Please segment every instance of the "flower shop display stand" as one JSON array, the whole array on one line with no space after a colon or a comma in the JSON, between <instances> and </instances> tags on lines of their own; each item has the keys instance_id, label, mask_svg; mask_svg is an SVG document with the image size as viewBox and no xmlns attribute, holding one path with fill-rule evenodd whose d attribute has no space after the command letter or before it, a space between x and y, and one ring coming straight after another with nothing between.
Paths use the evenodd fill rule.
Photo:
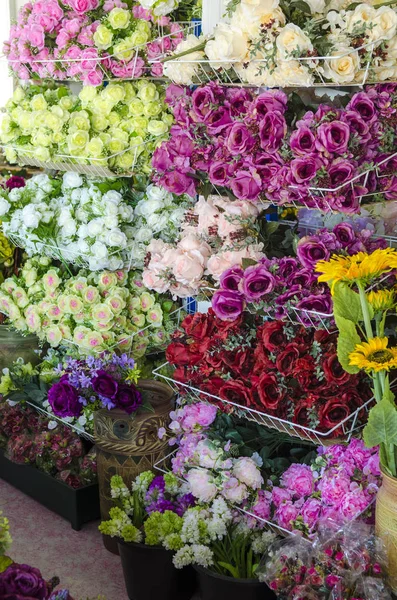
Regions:
<instances>
[{"instance_id":1,"label":"flower shop display stand","mask_svg":"<svg viewBox=\"0 0 397 600\"><path fill-rule=\"evenodd\" d=\"M0 450L0 478L7 482L44 506L70 522L74 530L81 530L82 524L100 518L99 489L98 484L93 484L77 489L71 487L32 466L14 463L6 457L4 450Z\"/></svg>"}]
</instances>

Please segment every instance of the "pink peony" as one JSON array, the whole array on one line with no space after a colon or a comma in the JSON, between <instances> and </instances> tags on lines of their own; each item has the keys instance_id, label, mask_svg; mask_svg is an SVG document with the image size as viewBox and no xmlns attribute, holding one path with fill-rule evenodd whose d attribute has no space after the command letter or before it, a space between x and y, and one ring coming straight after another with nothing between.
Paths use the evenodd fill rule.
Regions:
<instances>
[{"instance_id":1,"label":"pink peony","mask_svg":"<svg viewBox=\"0 0 397 600\"><path fill-rule=\"evenodd\" d=\"M249 487L253 489L259 489L263 483L263 478L261 474L258 466L252 458L248 457L241 457L236 460L233 469L233 473L241 482L246 484Z\"/></svg>"},{"instance_id":2,"label":"pink peony","mask_svg":"<svg viewBox=\"0 0 397 600\"><path fill-rule=\"evenodd\" d=\"M302 508L301 513L304 523L310 528L308 529L313 529L317 523L321 512L322 504L320 500L315 498L309 498L304 504Z\"/></svg>"},{"instance_id":3,"label":"pink peony","mask_svg":"<svg viewBox=\"0 0 397 600\"><path fill-rule=\"evenodd\" d=\"M209 502L214 499L217 494L217 488L209 472L204 469L194 468L190 470L186 476L187 481L190 486L191 493L202 502Z\"/></svg>"},{"instance_id":4,"label":"pink peony","mask_svg":"<svg viewBox=\"0 0 397 600\"><path fill-rule=\"evenodd\" d=\"M367 508L370 502L369 498L363 490L359 487L350 492L344 495L339 505L339 512L342 518L347 519L345 520L350 521L354 519Z\"/></svg>"},{"instance_id":5,"label":"pink peony","mask_svg":"<svg viewBox=\"0 0 397 600\"><path fill-rule=\"evenodd\" d=\"M252 512L257 516L262 519L268 520L270 518L271 498L271 493L263 490L258 490L258 496L257 500L253 506Z\"/></svg>"},{"instance_id":6,"label":"pink peony","mask_svg":"<svg viewBox=\"0 0 397 600\"><path fill-rule=\"evenodd\" d=\"M230 501L234 503L240 504L248 497L249 493L246 486L242 483L240 483L238 479L234 477L229 477L225 482L223 486L222 492L221 492L225 499Z\"/></svg>"},{"instance_id":7,"label":"pink peony","mask_svg":"<svg viewBox=\"0 0 397 600\"><path fill-rule=\"evenodd\" d=\"M325 476L320 481L318 487L321 492L321 496L323 503L333 506L338 506L349 491L350 487L350 478L345 475L341 474L336 475L330 474L330 476Z\"/></svg>"},{"instance_id":8,"label":"pink peony","mask_svg":"<svg viewBox=\"0 0 397 600\"><path fill-rule=\"evenodd\" d=\"M312 470L308 465L292 464L284 473L281 479L282 484L293 493L294 496L300 498L311 495L314 490L314 479Z\"/></svg>"},{"instance_id":9,"label":"pink peony","mask_svg":"<svg viewBox=\"0 0 397 600\"><path fill-rule=\"evenodd\" d=\"M280 527L291 531L293 528L292 522L296 520L299 515L299 510L291 501L287 501L279 506L274 516L276 521Z\"/></svg>"},{"instance_id":10,"label":"pink peony","mask_svg":"<svg viewBox=\"0 0 397 600\"><path fill-rule=\"evenodd\" d=\"M283 488L277 487L273 487L272 492L272 500L273 504L277 507L284 502L291 500L292 496L291 492L288 490Z\"/></svg>"}]
</instances>

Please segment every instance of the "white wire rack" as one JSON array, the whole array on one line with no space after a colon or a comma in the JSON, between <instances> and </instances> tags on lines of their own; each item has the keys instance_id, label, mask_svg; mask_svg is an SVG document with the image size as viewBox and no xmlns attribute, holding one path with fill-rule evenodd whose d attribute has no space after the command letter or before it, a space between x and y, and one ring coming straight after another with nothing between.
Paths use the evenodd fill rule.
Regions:
<instances>
[{"instance_id":1,"label":"white wire rack","mask_svg":"<svg viewBox=\"0 0 397 600\"><path fill-rule=\"evenodd\" d=\"M34 59L26 62L22 59L8 59L5 55L1 56L0 61L9 63L10 68L23 66L32 78L49 79L57 81L73 81L78 82L83 81L88 73L97 70L101 72L105 81L133 80L144 77L151 78L152 66L160 62L169 50L165 40L179 39L181 33L185 37L198 31L201 26L201 21L181 21L172 23L180 26L180 32L166 33L166 26L157 25L157 36L150 41L124 49L121 54L116 53L110 54L105 53L101 56L96 57L76 58L64 57L44 59ZM160 48L161 55L153 59L147 59L148 66L141 67L138 61L149 45L155 42ZM108 66L109 61L117 61L122 67L128 67L128 76L119 78L113 75ZM78 72L75 76L68 75L67 71L77 66ZM64 77L60 77L60 72L64 71Z\"/></svg>"},{"instance_id":2,"label":"white wire rack","mask_svg":"<svg viewBox=\"0 0 397 600\"><path fill-rule=\"evenodd\" d=\"M81 156L77 156L61 154L56 154L51 160L40 160L36 158L37 148L33 149L21 146L20 147L6 144L1 147L4 151L10 150L15 152L17 156L16 161L22 165L36 167L42 169L56 170L68 172L71 171L88 176L92 176L104 178L111 178L116 176L117 174L124 177L132 177L139 156L148 142L130 147L116 153L103 158L89 158ZM125 171L117 167L116 160L127 153L131 153L131 166ZM104 167L104 162L108 165Z\"/></svg>"},{"instance_id":3,"label":"white wire rack","mask_svg":"<svg viewBox=\"0 0 397 600\"><path fill-rule=\"evenodd\" d=\"M200 401L208 401L208 403L222 403L232 407L234 414L263 426L279 431L281 433L298 438L304 441L310 441L318 445L325 445L331 443L347 442L351 440L352 435L364 427L363 419L359 413L366 414L374 404L375 401L373 397L332 428L325 431L320 431L316 429L303 426L275 416L267 414L261 411L241 405L212 394L205 392L198 388L178 381L164 374L162 370L170 364L165 363L152 371L154 376L165 380L175 392L181 394L184 390L192 395L196 399Z\"/></svg>"},{"instance_id":4,"label":"white wire rack","mask_svg":"<svg viewBox=\"0 0 397 600\"><path fill-rule=\"evenodd\" d=\"M91 433L86 432L82 426L74 424L59 417L50 412L34 403L27 401L26 403L33 408L53 421L56 421L67 427L71 429L78 435L94 443L94 437Z\"/></svg>"},{"instance_id":5,"label":"white wire rack","mask_svg":"<svg viewBox=\"0 0 397 600\"><path fill-rule=\"evenodd\" d=\"M382 70L373 65L373 50L384 40L380 39L375 42L371 42L349 51L333 55L311 57L291 58L278 61L278 66L287 65L292 62L297 63L304 69L309 66L312 71L313 77L307 76L308 83L304 84L304 77L300 75L299 80L281 80L274 83L275 78L272 73L271 82L266 74L269 64L267 60L252 58L242 62L230 59L222 60L211 60L207 59L189 60L189 55L182 58L167 59L166 63L191 65L193 71L192 82L203 84L214 80L224 85L239 85L249 87L333 87L341 83L327 80L324 76L324 67L328 65L333 61L349 56L354 52L357 56L360 51L366 50L369 55L368 59L358 72L354 81L342 84L344 86L353 87L362 86L369 82L376 83L369 74ZM258 67L255 75L250 72L250 82L245 71L253 65Z\"/></svg>"},{"instance_id":6,"label":"white wire rack","mask_svg":"<svg viewBox=\"0 0 397 600\"><path fill-rule=\"evenodd\" d=\"M273 521L262 518L257 515L250 510L241 506L238 506L229 502L234 509L245 515L262 523L266 529L271 531L277 535L284 537L299 535L305 542L312 543L311 539L302 535L302 532L296 530L292 531L282 527ZM164 474L170 473L170 469L168 466L172 458L177 453L177 448L154 464L154 469ZM352 520L356 520L363 516L367 516L368 511L373 509L375 501L375 497L373 497L365 509L354 516ZM186 483L186 480L179 476L176 477L183 483Z\"/></svg>"},{"instance_id":7,"label":"white wire rack","mask_svg":"<svg viewBox=\"0 0 397 600\"><path fill-rule=\"evenodd\" d=\"M67 246L59 245L54 240L54 243L44 242L38 239L33 239L38 236L27 234L23 235L8 231L3 233L11 242L14 246L30 250L36 254L43 254L53 259L72 264L80 268L86 268L92 271L108 270L113 271L121 269L128 271L132 268L133 255L130 250L133 244L129 244L126 248L121 251L117 250L108 254L107 260L101 260L100 266L95 267L95 263L96 259L95 255L88 255L82 254L77 251L71 250ZM119 260L119 264L113 269L110 261L113 259Z\"/></svg>"}]
</instances>

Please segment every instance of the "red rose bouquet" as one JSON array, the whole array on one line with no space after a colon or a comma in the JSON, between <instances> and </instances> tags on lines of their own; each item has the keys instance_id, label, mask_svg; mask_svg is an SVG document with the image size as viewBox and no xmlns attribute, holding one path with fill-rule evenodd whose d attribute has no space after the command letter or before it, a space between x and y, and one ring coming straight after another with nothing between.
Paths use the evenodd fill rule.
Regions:
<instances>
[{"instance_id":1,"label":"red rose bouquet","mask_svg":"<svg viewBox=\"0 0 397 600\"><path fill-rule=\"evenodd\" d=\"M174 376L177 381L199 388L203 392L217 397L235 407L240 406L322 432L330 432L333 438L344 433L339 425L371 398L371 392L366 375L350 375L344 371L338 360L336 346L337 336L323 331L278 321L261 324L257 317L245 312L235 321L220 320L210 308L208 314L187 315L182 324L182 330L175 332L172 343L168 346L166 354L168 361L176 367Z\"/></svg>"}]
</instances>

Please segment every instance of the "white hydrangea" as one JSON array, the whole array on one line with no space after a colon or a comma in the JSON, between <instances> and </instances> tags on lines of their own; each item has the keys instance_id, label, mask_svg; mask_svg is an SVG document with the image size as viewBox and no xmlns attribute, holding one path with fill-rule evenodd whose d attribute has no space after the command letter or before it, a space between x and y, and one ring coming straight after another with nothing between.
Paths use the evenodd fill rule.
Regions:
<instances>
[{"instance_id":1,"label":"white hydrangea","mask_svg":"<svg viewBox=\"0 0 397 600\"><path fill-rule=\"evenodd\" d=\"M204 545L200 545L194 544L192 546L193 558L195 563L205 568L207 568L214 563L214 556L212 550L208 547Z\"/></svg>"},{"instance_id":2,"label":"white hydrangea","mask_svg":"<svg viewBox=\"0 0 397 600\"><path fill-rule=\"evenodd\" d=\"M177 569L181 569L193 563L194 557L192 546L186 545L179 550L175 553L173 559L173 564Z\"/></svg>"}]
</instances>

